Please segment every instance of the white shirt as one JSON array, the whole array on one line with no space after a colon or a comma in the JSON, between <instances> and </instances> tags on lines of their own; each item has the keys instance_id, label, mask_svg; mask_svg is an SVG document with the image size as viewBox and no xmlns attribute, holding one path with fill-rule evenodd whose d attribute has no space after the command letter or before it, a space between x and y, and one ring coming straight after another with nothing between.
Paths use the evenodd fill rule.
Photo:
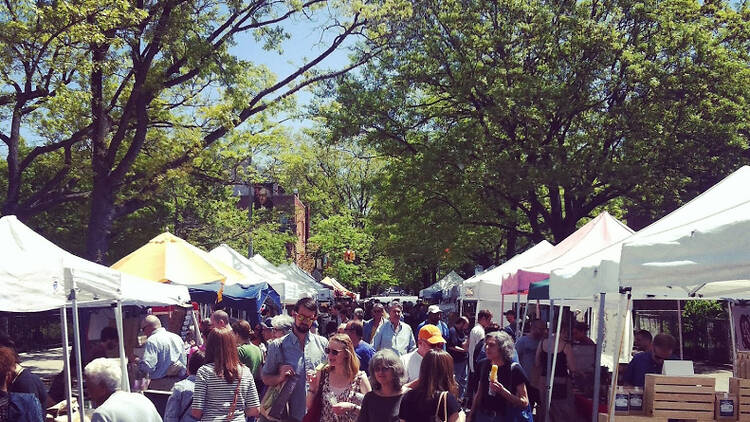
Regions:
<instances>
[{"instance_id":1,"label":"white shirt","mask_svg":"<svg viewBox=\"0 0 750 422\"><path fill-rule=\"evenodd\" d=\"M475 372L473 361L473 356L475 347L485 336L485 332L483 326L477 323L474 328L470 331L468 343L468 355L469 360L468 360L470 372Z\"/></svg>"},{"instance_id":2,"label":"white shirt","mask_svg":"<svg viewBox=\"0 0 750 422\"><path fill-rule=\"evenodd\" d=\"M122 391L116 391L100 406L95 410L91 418L91 422L161 422L162 419L151 401L143 395L138 393L130 393Z\"/></svg>"},{"instance_id":3,"label":"white shirt","mask_svg":"<svg viewBox=\"0 0 750 422\"><path fill-rule=\"evenodd\" d=\"M404 366L407 378L407 383L415 380L419 378L419 374L421 365L423 358L416 350L401 356L400 358Z\"/></svg>"}]
</instances>

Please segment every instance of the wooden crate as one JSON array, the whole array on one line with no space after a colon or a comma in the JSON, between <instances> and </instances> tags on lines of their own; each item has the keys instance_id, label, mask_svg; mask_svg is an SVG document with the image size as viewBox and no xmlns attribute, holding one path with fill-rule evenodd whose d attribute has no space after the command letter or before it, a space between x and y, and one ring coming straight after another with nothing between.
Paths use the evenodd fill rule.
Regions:
<instances>
[{"instance_id":1,"label":"wooden crate","mask_svg":"<svg viewBox=\"0 0 750 422\"><path fill-rule=\"evenodd\" d=\"M715 392L715 379L710 377L690 376L670 376L651 374L647 374L645 383L644 396L645 411L647 416L697 420L714 420Z\"/></svg>"},{"instance_id":2,"label":"wooden crate","mask_svg":"<svg viewBox=\"0 0 750 422\"><path fill-rule=\"evenodd\" d=\"M615 421L618 422L666 422L669 420L666 418L657 418L648 416L638 415L615 415ZM599 413L598 420L600 422L609 422L608 415L603 413Z\"/></svg>"},{"instance_id":3,"label":"wooden crate","mask_svg":"<svg viewBox=\"0 0 750 422\"><path fill-rule=\"evenodd\" d=\"M750 379L738 378L732 377L729 381L729 392L738 398L738 417L740 421L750 421Z\"/></svg>"}]
</instances>

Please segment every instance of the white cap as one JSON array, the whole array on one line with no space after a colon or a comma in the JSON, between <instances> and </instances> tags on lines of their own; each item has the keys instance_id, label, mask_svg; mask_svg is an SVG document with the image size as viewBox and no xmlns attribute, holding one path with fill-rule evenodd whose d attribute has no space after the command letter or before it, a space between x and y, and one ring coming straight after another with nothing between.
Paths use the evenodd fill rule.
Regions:
<instances>
[{"instance_id":1,"label":"white cap","mask_svg":"<svg viewBox=\"0 0 750 422\"><path fill-rule=\"evenodd\" d=\"M428 308L427 313L429 314L436 313L440 313L442 312L438 305L430 305Z\"/></svg>"}]
</instances>

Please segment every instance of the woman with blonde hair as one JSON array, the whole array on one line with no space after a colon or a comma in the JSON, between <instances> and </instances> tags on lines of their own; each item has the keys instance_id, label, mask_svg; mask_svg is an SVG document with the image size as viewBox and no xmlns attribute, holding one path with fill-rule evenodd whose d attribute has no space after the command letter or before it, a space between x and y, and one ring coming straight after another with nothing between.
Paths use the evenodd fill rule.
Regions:
<instances>
[{"instance_id":1,"label":"woman with blonde hair","mask_svg":"<svg viewBox=\"0 0 750 422\"><path fill-rule=\"evenodd\" d=\"M453 359L448 352L439 349L429 351L423 358L420 368L419 376L414 389L406 393L400 403L399 417L402 422L421 422L434 417L441 421L454 422L462 422L465 417L457 400L458 386L454 377Z\"/></svg>"},{"instance_id":2,"label":"woman with blonde hair","mask_svg":"<svg viewBox=\"0 0 750 422\"><path fill-rule=\"evenodd\" d=\"M235 337L230 327L212 328L207 338L206 349L206 364L197 369L191 414L195 418L204 422L209 421L216 422L221 421L244 422L246 417L253 417L259 414L259 399L250 369L240 363L237 348Z\"/></svg>"},{"instance_id":3,"label":"woman with blonde hair","mask_svg":"<svg viewBox=\"0 0 750 422\"><path fill-rule=\"evenodd\" d=\"M325 350L329 363L316 373L310 383L310 389L307 399L307 406L310 410L318 399L320 404L320 422L353 422L357 420L364 395L371 390L370 384L364 371L359 371L359 360L356 356L352 342L348 335L342 334L335 334L330 338L328 346Z\"/></svg>"}]
</instances>

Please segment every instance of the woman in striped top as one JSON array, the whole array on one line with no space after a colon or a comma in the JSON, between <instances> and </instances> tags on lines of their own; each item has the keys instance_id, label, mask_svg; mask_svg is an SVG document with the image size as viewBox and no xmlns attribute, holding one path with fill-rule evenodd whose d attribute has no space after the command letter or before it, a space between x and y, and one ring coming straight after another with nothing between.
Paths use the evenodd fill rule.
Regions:
<instances>
[{"instance_id":1,"label":"woman in striped top","mask_svg":"<svg viewBox=\"0 0 750 422\"><path fill-rule=\"evenodd\" d=\"M251 371L239 362L235 336L229 327L211 329L208 336L206 346L206 364L197 371L191 413L197 419L204 422L222 422L226 421L237 422L244 422L246 416L253 417L259 414L259 400Z\"/></svg>"}]
</instances>

